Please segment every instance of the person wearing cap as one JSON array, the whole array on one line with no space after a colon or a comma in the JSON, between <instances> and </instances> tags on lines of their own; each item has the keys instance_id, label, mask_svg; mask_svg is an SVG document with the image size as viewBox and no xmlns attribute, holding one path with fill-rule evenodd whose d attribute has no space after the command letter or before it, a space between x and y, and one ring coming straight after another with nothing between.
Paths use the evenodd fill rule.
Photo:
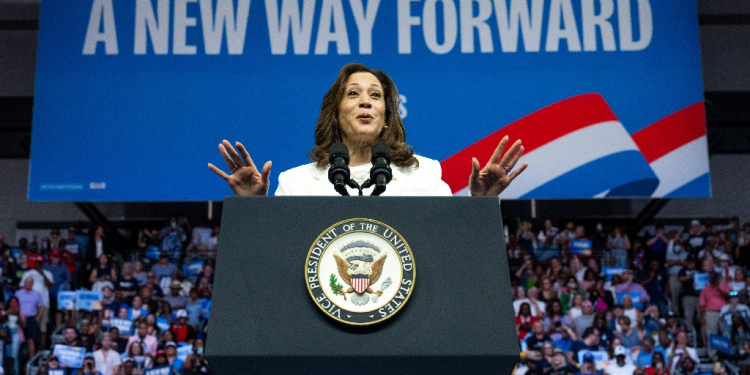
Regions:
<instances>
[{"instance_id":1,"label":"person wearing cap","mask_svg":"<svg viewBox=\"0 0 750 375\"><path fill-rule=\"evenodd\" d=\"M192 342L197 336L197 332L195 328L187 324L188 318L187 310L181 309L175 313L176 319L174 323L170 329L174 335L177 342L181 343ZM543 332L543 327L541 329Z\"/></svg>"},{"instance_id":2,"label":"person wearing cap","mask_svg":"<svg viewBox=\"0 0 750 375\"><path fill-rule=\"evenodd\" d=\"M170 295L164 297L162 301L169 303L173 310L176 310L184 308L190 302L189 298L181 294L182 289L183 287L180 281L175 279L171 281L170 286Z\"/></svg>"},{"instance_id":3,"label":"person wearing cap","mask_svg":"<svg viewBox=\"0 0 750 375\"><path fill-rule=\"evenodd\" d=\"M516 375L525 375L529 371L537 368L537 361L541 360L541 356L534 350L528 350L522 354L520 364L516 369L513 374Z\"/></svg>"},{"instance_id":4,"label":"person wearing cap","mask_svg":"<svg viewBox=\"0 0 750 375\"><path fill-rule=\"evenodd\" d=\"M577 375L603 375L603 370L597 370L594 355L590 352L586 352L582 357L583 362L580 367Z\"/></svg>"},{"instance_id":5,"label":"person wearing cap","mask_svg":"<svg viewBox=\"0 0 750 375\"><path fill-rule=\"evenodd\" d=\"M608 365L604 370L604 374L611 375L632 375L634 370L636 370L636 366L630 363L626 360L627 356L627 352L624 346L617 346L614 350L615 362Z\"/></svg>"},{"instance_id":6,"label":"person wearing cap","mask_svg":"<svg viewBox=\"0 0 750 375\"><path fill-rule=\"evenodd\" d=\"M746 321L750 320L750 309L747 305L739 303L739 293L736 291L730 291L727 302L720 310L723 326L722 332L727 333L732 332L732 325L733 327L732 318L734 316L738 316Z\"/></svg>"},{"instance_id":7,"label":"person wearing cap","mask_svg":"<svg viewBox=\"0 0 750 375\"><path fill-rule=\"evenodd\" d=\"M570 366L566 360L566 356L564 352L560 349L554 349L551 363L551 367L547 369L544 373L544 375L577 375L577 369L572 366Z\"/></svg>"},{"instance_id":8,"label":"person wearing cap","mask_svg":"<svg viewBox=\"0 0 750 375\"><path fill-rule=\"evenodd\" d=\"M62 290L61 288L69 289L69 285L71 278L71 274L67 266L61 263L61 250L56 249L49 251L49 263L43 263L43 269L52 275L52 284L50 288L50 296L51 298L50 303L53 311L57 310L57 293Z\"/></svg>"},{"instance_id":9,"label":"person wearing cap","mask_svg":"<svg viewBox=\"0 0 750 375\"><path fill-rule=\"evenodd\" d=\"M719 275L715 272L711 271L709 274L709 284L701 290L699 298L698 316L701 324L704 328L704 342L708 342L708 338L712 334L718 334L720 331L721 317L721 308L726 304L726 300L729 296L730 291L728 285L720 282ZM709 358L713 361L718 360L717 351L709 347L707 351Z\"/></svg>"},{"instance_id":10,"label":"person wearing cap","mask_svg":"<svg viewBox=\"0 0 750 375\"><path fill-rule=\"evenodd\" d=\"M93 353L96 365L96 370L100 372L103 375L118 375L120 364L121 366L121 358L118 352L111 349L112 343L112 339L109 333L103 333L100 342L100 349Z\"/></svg>"},{"instance_id":11,"label":"person wearing cap","mask_svg":"<svg viewBox=\"0 0 750 375\"><path fill-rule=\"evenodd\" d=\"M719 274L721 281L728 284L735 281L735 270L740 268L730 264L731 258L728 254L722 252L717 258L718 262L718 266L715 267L715 271Z\"/></svg>"},{"instance_id":12,"label":"person wearing cap","mask_svg":"<svg viewBox=\"0 0 750 375\"><path fill-rule=\"evenodd\" d=\"M179 373L182 370L183 360L179 359L177 355L177 344L174 342L169 342L165 344L164 354L166 355L169 365L171 365L175 371Z\"/></svg>"},{"instance_id":13,"label":"person wearing cap","mask_svg":"<svg viewBox=\"0 0 750 375\"><path fill-rule=\"evenodd\" d=\"M177 272L178 268L175 264L170 262L170 258L168 252L162 251L160 255L159 261L151 267L151 272L153 272L158 283L164 278L172 278L175 273Z\"/></svg>"},{"instance_id":14,"label":"person wearing cap","mask_svg":"<svg viewBox=\"0 0 750 375\"><path fill-rule=\"evenodd\" d=\"M700 251L704 249L707 241L707 235L702 229L700 221L696 219L691 221L691 225L688 237L686 241L689 247L689 253L697 256Z\"/></svg>"}]
</instances>

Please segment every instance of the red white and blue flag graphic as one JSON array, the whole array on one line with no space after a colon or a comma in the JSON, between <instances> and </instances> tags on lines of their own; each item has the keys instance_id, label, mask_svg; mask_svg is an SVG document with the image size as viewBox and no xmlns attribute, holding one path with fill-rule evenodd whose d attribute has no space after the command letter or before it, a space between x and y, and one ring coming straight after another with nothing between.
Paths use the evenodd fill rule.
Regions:
<instances>
[{"instance_id":1,"label":"red white and blue flag graphic","mask_svg":"<svg viewBox=\"0 0 750 375\"><path fill-rule=\"evenodd\" d=\"M351 280L351 284L355 291L359 294L363 294L369 285L369 276L364 274L359 274L357 275L352 275Z\"/></svg>"},{"instance_id":2,"label":"red white and blue flag graphic","mask_svg":"<svg viewBox=\"0 0 750 375\"><path fill-rule=\"evenodd\" d=\"M521 138L525 151L516 166L528 162L530 167L502 193L504 198L515 199L537 198L544 199L568 198L705 196L709 194L707 146L705 134L705 117L702 101L663 118L631 136L601 95L590 93L572 97L547 106L506 126L442 161L443 177L455 195L467 195L471 159L474 155L484 164L503 137L509 135L509 145Z\"/></svg>"}]
</instances>

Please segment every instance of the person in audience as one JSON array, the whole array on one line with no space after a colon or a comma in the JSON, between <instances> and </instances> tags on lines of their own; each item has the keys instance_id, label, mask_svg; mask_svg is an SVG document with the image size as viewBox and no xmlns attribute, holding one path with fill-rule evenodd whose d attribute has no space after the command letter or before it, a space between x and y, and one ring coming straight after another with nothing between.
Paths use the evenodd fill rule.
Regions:
<instances>
[{"instance_id":1,"label":"person in audience","mask_svg":"<svg viewBox=\"0 0 750 375\"><path fill-rule=\"evenodd\" d=\"M653 357L656 352L656 345L655 341L653 337L648 335L644 335L640 342L640 346L634 356L633 364L641 368L645 368L651 365L653 361Z\"/></svg>"},{"instance_id":2,"label":"person in audience","mask_svg":"<svg viewBox=\"0 0 750 375\"><path fill-rule=\"evenodd\" d=\"M103 375L118 375L121 362L121 358L118 352L111 349L112 343L112 339L109 333L103 333L100 342L100 349L94 352L93 354L96 366L96 370L100 372Z\"/></svg>"},{"instance_id":3,"label":"person in audience","mask_svg":"<svg viewBox=\"0 0 750 375\"><path fill-rule=\"evenodd\" d=\"M541 281L541 288L539 292L539 300L547 304L553 300L557 300L559 298L557 292L554 290L552 281L548 276L544 276Z\"/></svg>"},{"instance_id":4,"label":"person in audience","mask_svg":"<svg viewBox=\"0 0 750 375\"><path fill-rule=\"evenodd\" d=\"M669 375L669 370L666 364L663 352L655 351L652 357L652 361L650 365L644 368L647 375Z\"/></svg>"},{"instance_id":5,"label":"person in audience","mask_svg":"<svg viewBox=\"0 0 750 375\"><path fill-rule=\"evenodd\" d=\"M599 312L595 314L592 326L598 330L600 335L600 346L605 348L609 346L614 336L612 332L608 328L606 313L603 312Z\"/></svg>"},{"instance_id":6,"label":"person in audience","mask_svg":"<svg viewBox=\"0 0 750 375\"><path fill-rule=\"evenodd\" d=\"M170 284L170 295L164 297L163 301L168 303L174 311L175 310L182 309L190 302L189 298L181 294L182 290L182 283L177 280L173 280Z\"/></svg>"},{"instance_id":7,"label":"person in audience","mask_svg":"<svg viewBox=\"0 0 750 375\"><path fill-rule=\"evenodd\" d=\"M127 345L128 340L125 338L120 336L120 330L116 327L111 327L109 330L109 334L112 342L111 346L113 350L114 350L121 354L125 353Z\"/></svg>"},{"instance_id":8,"label":"person in audience","mask_svg":"<svg viewBox=\"0 0 750 375\"><path fill-rule=\"evenodd\" d=\"M199 299L199 295L197 289L193 288L190 292L190 302L185 306L188 316L188 322L186 323L196 328L197 328L200 323L200 318L202 313L203 305L206 300L204 299Z\"/></svg>"},{"instance_id":9,"label":"person in audience","mask_svg":"<svg viewBox=\"0 0 750 375\"><path fill-rule=\"evenodd\" d=\"M598 277L594 286L589 294L589 299L592 303L595 311L599 312L602 311L609 311L615 305L615 301L612 292L606 288L606 283L604 277Z\"/></svg>"},{"instance_id":10,"label":"person in audience","mask_svg":"<svg viewBox=\"0 0 750 375\"><path fill-rule=\"evenodd\" d=\"M582 309L584 298L581 294L576 293L572 297L570 303L570 307L568 311L568 316L572 323L577 318L582 315ZM591 303L588 300L587 302Z\"/></svg>"},{"instance_id":11,"label":"person in audience","mask_svg":"<svg viewBox=\"0 0 750 375\"><path fill-rule=\"evenodd\" d=\"M104 375L96 369L96 363L93 355L90 353L85 356L85 357L81 368L75 370L71 375Z\"/></svg>"},{"instance_id":12,"label":"person in audience","mask_svg":"<svg viewBox=\"0 0 750 375\"><path fill-rule=\"evenodd\" d=\"M131 345L127 351L126 359L131 359L134 363L135 367L139 369L148 369L152 368L151 356L147 353L145 351L144 345L137 344Z\"/></svg>"},{"instance_id":13,"label":"person in audience","mask_svg":"<svg viewBox=\"0 0 750 375\"><path fill-rule=\"evenodd\" d=\"M582 359L583 361L579 370L578 375L602 375L604 371L597 369L594 356L590 352L586 352L588 353L583 354Z\"/></svg>"},{"instance_id":14,"label":"person in audience","mask_svg":"<svg viewBox=\"0 0 750 375\"><path fill-rule=\"evenodd\" d=\"M140 287L137 279L133 275L133 266L131 262L126 262L122 264L121 276L114 282L115 290L121 292L126 303L130 303L134 297L138 294Z\"/></svg>"},{"instance_id":15,"label":"person in audience","mask_svg":"<svg viewBox=\"0 0 750 375\"><path fill-rule=\"evenodd\" d=\"M642 285L634 282L634 278L632 270L624 270L620 275L621 280L622 278L622 283L617 285L615 288L615 293L639 293L641 297L640 298L640 302L644 304L648 303L650 299L649 295Z\"/></svg>"},{"instance_id":16,"label":"person in audience","mask_svg":"<svg viewBox=\"0 0 750 375\"><path fill-rule=\"evenodd\" d=\"M518 338L523 341L528 333L529 334L531 330L531 325L535 323L539 319L533 315L532 317L530 305L525 302L520 307L519 315L515 317L517 332L518 330Z\"/></svg>"},{"instance_id":17,"label":"person in audience","mask_svg":"<svg viewBox=\"0 0 750 375\"><path fill-rule=\"evenodd\" d=\"M176 342L181 343L191 343L197 336L197 330L193 327L187 324L188 319L188 315L185 309L181 309L176 312L176 321L174 325L170 329L174 334L176 338ZM534 322L540 324L540 329L543 333L543 328L540 321Z\"/></svg>"},{"instance_id":18,"label":"person in audience","mask_svg":"<svg viewBox=\"0 0 750 375\"><path fill-rule=\"evenodd\" d=\"M667 360L670 366L670 373L674 374L676 369L683 358L688 357L696 363L700 362L696 349L688 346L688 337L686 331L679 331L675 337L675 339L667 350L666 354Z\"/></svg>"},{"instance_id":19,"label":"person in audience","mask_svg":"<svg viewBox=\"0 0 750 375\"><path fill-rule=\"evenodd\" d=\"M157 346L157 339L153 335L149 334L148 328L148 324L145 320L141 320L138 324L138 329L135 335L130 337L127 344L128 348L135 343L139 345L143 344L146 348L146 352L153 356L156 354Z\"/></svg>"},{"instance_id":20,"label":"person in audience","mask_svg":"<svg viewBox=\"0 0 750 375\"><path fill-rule=\"evenodd\" d=\"M648 296L648 302L658 307L660 313L665 314L666 312L666 301L663 290L666 290L668 278L666 269L661 267L661 262L657 260L650 260L648 269L641 270L639 277L639 283L645 290Z\"/></svg>"},{"instance_id":21,"label":"person in audience","mask_svg":"<svg viewBox=\"0 0 750 375\"><path fill-rule=\"evenodd\" d=\"M563 306L564 312L567 313L573 306L573 301L576 295L582 297L580 302L587 298L586 297L585 291L579 287L578 280L573 276L567 276L566 279L566 286L563 293L560 294L560 299ZM570 317L572 321L575 317L579 314L575 312L575 316ZM576 307L581 308L577 304Z\"/></svg>"},{"instance_id":22,"label":"person in audience","mask_svg":"<svg viewBox=\"0 0 750 375\"><path fill-rule=\"evenodd\" d=\"M97 337L99 336L100 326L92 324L91 320L85 318L80 321L80 337L82 345L86 348L87 352L93 352L93 348Z\"/></svg>"},{"instance_id":23,"label":"person in audience","mask_svg":"<svg viewBox=\"0 0 750 375\"><path fill-rule=\"evenodd\" d=\"M169 342L165 345L164 354L166 355L169 365L172 365L174 369L181 369L183 361L177 357L177 344L174 342Z\"/></svg>"},{"instance_id":24,"label":"person in audience","mask_svg":"<svg viewBox=\"0 0 750 375\"><path fill-rule=\"evenodd\" d=\"M732 323L729 330L731 359L735 361L742 361L747 359L750 354L750 334L750 327L749 327L746 319L739 315L731 315Z\"/></svg>"},{"instance_id":25,"label":"person in audience","mask_svg":"<svg viewBox=\"0 0 750 375\"><path fill-rule=\"evenodd\" d=\"M661 264L665 262L667 249L669 241L666 236L665 229L663 224L657 224L655 227L655 233L648 238L646 245L649 250L649 254L652 260L655 260Z\"/></svg>"},{"instance_id":26,"label":"person in audience","mask_svg":"<svg viewBox=\"0 0 750 375\"><path fill-rule=\"evenodd\" d=\"M25 318L23 326L24 328L24 333L30 357L33 357L37 351L37 344L41 339L41 334L40 327L46 307L45 307L42 296L38 291L33 289L34 279L31 277L26 277L23 282L23 288L16 291L15 296L19 303L20 311Z\"/></svg>"},{"instance_id":27,"label":"person in audience","mask_svg":"<svg viewBox=\"0 0 750 375\"><path fill-rule=\"evenodd\" d=\"M92 285L92 291L101 291L101 288L104 282L114 282L117 280L117 276L114 267L111 267L109 257L105 254L103 254L98 257L98 264L97 268L92 269L89 277L89 281Z\"/></svg>"},{"instance_id":28,"label":"person in audience","mask_svg":"<svg viewBox=\"0 0 750 375\"><path fill-rule=\"evenodd\" d=\"M545 319L545 325L547 328L547 333L551 338L553 340L559 340L562 336L562 326L570 326L571 323L569 317L563 313L562 305L559 300L555 299L548 303L548 309L547 316Z\"/></svg>"},{"instance_id":29,"label":"person in audience","mask_svg":"<svg viewBox=\"0 0 750 375\"><path fill-rule=\"evenodd\" d=\"M728 294L728 302L720 309L721 321L723 325L721 331L725 333L730 332L732 328L733 316L737 316L746 321L750 320L750 309L747 305L739 303L739 293L735 291L730 291Z\"/></svg>"},{"instance_id":30,"label":"person in audience","mask_svg":"<svg viewBox=\"0 0 750 375\"><path fill-rule=\"evenodd\" d=\"M585 329L593 325L594 321L594 314L592 304L589 300L581 302L581 314L572 320L572 326L576 331L579 336L582 335ZM576 299L579 298L577 294Z\"/></svg>"},{"instance_id":31,"label":"person in audience","mask_svg":"<svg viewBox=\"0 0 750 375\"><path fill-rule=\"evenodd\" d=\"M15 297L9 297L4 310L6 314L5 323L8 330L10 342L6 343L5 348L5 353L13 362L14 374L19 374L19 370L20 352L25 325L26 318L24 314L21 312L18 298L14 296Z\"/></svg>"},{"instance_id":32,"label":"person in audience","mask_svg":"<svg viewBox=\"0 0 750 375\"><path fill-rule=\"evenodd\" d=\"M44 269L44 263L43 260L35 262L33 269L25 272L22 277L20 285L24 287L25 280L29 279L33 280L32 289L38 292L42 299L45 308L41 310L42 314L38 322L38 327L39 333L38 338L42 348L46 347L47 329L47 323L49 322L50 296L49 288L54 285L52 273Z\"/></svg>"},{"instance_id":33,"label":"person in audience","mask_svg":"<svg viewBox=\"0 0 750 375\"><path fill-rule=\"evenodd\" d=\"M531 334L526 340L527 346L527 350L540 351L541 353L544 342L552 340L546 335L544 329L544 325L542 321L536 321L531 328Z\"/></svg>"},{"instance_id":34,"label":"person in audience","mask_svg":"<svg viewBox=\"0 0 750 375\"><path fill-rule=\"evenodd\" d=\"M543 343L540 360L537 363L537 367L543 371L545 371L551 367L551 362L553 359L555 346L553 341L547 341Z\"/></svg>"},{"instance_id":35,"label":"person in audience","mask_svg":"<svg viewBox=\"0 0 750 375\"><path fill-rule=\"evenodd\" d=\"M627 355L626 348L622 346L618 346L614 348L614 353L615 359L614 363L611 363L604 369L603 373L607 375L632 375L636 368L633 364L629 363L626 359Z\"/></svg>"},{"instance_id":36,"label":"person in audience","mask_svg":"<svg viewBox=\"0 0 750 375\"><path fill-rule=\"evenodd\" d=\"M157 277L152 268L152 271L147 272L147 284L143 287L149 287L152 291L152 297L159 301L164 297L164 293L160 285L159 279Z\"/></svg>"},{"instance_id":37,"label":"person in audience","mask_svg":"<svg viewBox=\"0 0 750 375\"><path fill-rule=\"evenodd\" d=\"M134 320L141 316L145 316L149 314L149 312L143 305L141 297L137 294L132 300L132 307L128 309L128 320Z\"/></svg>"},{"instance_id":38,"label":"person in audience","mask_svg":"<svg viewBox=\"0 0 750 375\"><path fill-rule=\"evenodd\" d=\"M121 373L117 375L136 375L134 364L134 361L130 358L126 358L122 363L120 369Z\"/></svg>"},{"instance_id":39,"label":"person in audience","mask_svg":"<svg viewBox=\"0 0 750 375\"><path fill-rule=\"evenodd\" d=\"M89 239L84 261L86 273L83 273L87 278L88 283L80 285L91 285L90 276L91 271L98 266L101 255L111 256L113 252L111 245L104 235L104 230L103 226L97 226L93 233L92 237Z\"/></svg>"},{"instance_id":40,"label":"person in audience","mask_svg":"<svg viewBox=\"0 0 750 375\"><path fill-rule=\"evenodd\" d=\"M143 286L146 285L147 277L147 273L144 269L142 260L137 260L133 262L133 276L137 281L139 286Z\"/></svg>"},{"instance_id":41,"label":"person in audience","mask_svg":"<svg viewBox=\"0 0 750 375\"><path fill-rule=\"evenodd\" d=\"M174 263L170 262L170 256L168 252L162 251L160 255L159 262L151 267L151 272L155 275L155 280L151 283L158 283L164 278L170 278L177 272L178 268Z\"/></svg>"},{"instance_id":42,"label":"person in audience","mask_svg":"<svg viewBox=\"0 0 750 375\"><path fill-rule=\"evenodd\" d=\"M705 232L703 232L700 221L698 220L692 220L690 229L687 240L687 243L689 247L689 252L697 257L700 251L704 249L706 245L707 236Z\"/></svg>"},{"instance_id":43,"label":"person in audience","mask_svg":"<svg viewBox=\"0 0 750 375\"><path fill-rule=\"evenodd\" d=\"M682 283L679 279L679 271L686 265L688 256L688 251L680 239L680 236L678 232L674 232L670 234L670 239L667 246L666 259L666 265L668 268L670 301L671 299L672 310L678 313L680 312L682 296Z\"/></svg>"},{"instance_id":44,"label":"person in audience","mask_svg":"<svg viewBox=\"0 0 750 375\"><path fill-rule=\"evenodd\" d=\"M720 282L718 273L711 271L709 273L709 284L701 290L699 300L699 321L703 327L704 337L704 342L708 343L708 337L712 334L718 334L720 331L721 315L721 309L726 303L726 299L729 293L729 288L727 284ZM716 361L718 357L716 350L709 347L707 351L709 357L712 361Z\"/></svg>"},{"instance_id":45,"label":"person in audience","mask_svg":"<svg viewBox=\"0 0 750 375\"><path fill-rule=\"evenodd\" d=\"M161 240L161 250L169 255L169 257L173 262L177 263L180 258L183 246L183 242L185 242L187 238L187 233L183 230L181 222L178 222L177 218L173 216L169 220L166 226L160 231L159 236Z\"/></svg>"},{"instance_id":46,"label":"person in audience","mask_svg":"<svg viewBox=\"0 0 750 375\"><path fill-rule=\"evenodd\" d=\"M629 349L638 345L642 336L641 331L633 328L630 318L626 316L622 316L619 320L619 324L621 328L619 335L623 347Z\"/></svg>"},{"instance_id":47,"label":"person in audience","mask_svg":"<svg viewBox=\"0 0 750 375\"><path fill-rule=\"evenodd\" d=\"M622 228L618 227L613 227L613 233L608 237L607 246L611 255L615 260L615 267L628 267L628 252L631 247L630 241L628 236L622 232Z\"/></svg>"},{"instance_id":48,"label":"person in audience","mask_svg":"<svg viewBox=\"0 0 750 375\"><path fill-rule=\"evenodd\" d=\"M578 338L573 330L569 326L563 325L561 331L561 337L559 340L555 340L554 343L555 347L561 349L566 353L570 350L574 342L576 342Z\"/></svg>"},{"instance_id":49,"label":"person in audience","mask_svg":"<svg viewBox=\"0 0 750 375\"><path fill-rule=\"evenodd\" d=\"M581 336L582 340L574 342L568 352L567 356L568 362L569 362L575 365L579 365L578 353L581 351L598 351L600 348L599 344L600 340L599 331L593 327L586 328Z\"/></svg>"},{"instance_id":50,"label":"person in audience","mask_svg":"<svg viewBox=\"0 0 750 375\"><path fill-rule=\"evenodd\" d=\"M531 350L528 350L524 352L523 351L521 356L520 361L512 375L525 375L529 373L529 371L533 372L538 369L538 362L541 358L539 354L535 351Z\"/></svg>"},{"instance_id":51,"label":"person in audience","mask_svg":"<svg viewBox=\"0 0 750 375\"><path fill-rule=\"evenodd\" d=\"M52 250L49 254L49 263L43 263L43 269L52 275L52 284L49 291L50 295L50 304L53 311L57 311L57 303L56 305L58 291L69 289L71 278L71 274L67 266L61 263L61 251L65 251L64 248L61 250Z\"/></svg>"},{"instance_id":52,"label":"person in audience","mask_svg":"<svg viewBox=\"0 0 750 375\"><path fill-rule=\"evenodd\" d=\"M158 301L154 297L153 287L147 285L142 287L140 291L140 296L143 306L147 309L150 314L155 314L157 311L158 313L159 305Z\"/></svg>"},{"instance_id":53,"label":"person in audience","mask_svg":"<svg viewBox=\"0 0 750 375\"><path fill-rule=\"evenodd\" d=\"M554 350L550 368L544 372L544 375L576 375L577 373L576 368L568 364L566 360L566 354L559 348Z\"/></svg>"}]
</instances>

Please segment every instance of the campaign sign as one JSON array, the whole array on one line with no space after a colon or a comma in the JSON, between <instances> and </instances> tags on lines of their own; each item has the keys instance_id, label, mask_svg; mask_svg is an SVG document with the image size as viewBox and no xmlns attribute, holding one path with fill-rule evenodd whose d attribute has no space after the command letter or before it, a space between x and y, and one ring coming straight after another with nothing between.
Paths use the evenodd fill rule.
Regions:
<instances>
[{"instance_id":1,"label":"campaign sign","mask_svg":"<svg viewBox=\"0 0 750 375\"><path fill-rule=\"evenodd\" d=\"M578 352L578 363L583 365L583 358L584 354L589 353L593 355L596 368L599 370L603 370L609 363L609 359L607 351L582 351L584 350Z\"/></svg>"},{"instance_id":2,"label":"campaign sign","mask_svg":"<svg viewBox=\"0 0 750 375\"><path fill-rule=\"evenodd\" d=\"M202 310L206 310L207 311L203 314L202 315L205 319L209 319L210 313L211 300L207 300L203 302L203 305Z\"/></svg>"},{"instance_id":3,"label":"campaign sign","mask_svg":"<svg viewBox=\"0 0 750 375\"><path fill-rule=\"evenodd\" d=\"M183 361L187 358L188 355L193 354L193 346L188 344L182 343L181 343L177 350L177 358Z\"/></svg>"},{"instance_id":4,"label":"campaign sign","mask_svg":"<svg viewBox=\"0 0 750 375\"><path fill-rule=\"evenodd\" d=\"M83 290L78 290L76 294L75 308L82 310L96 310L101 309L101 302L103 297L101 292L95 292Z\"/></svg>"},{"instance_id":5,"label":"campaign sign","mask_svg":"<svg viewBox=\"0 0 750 375\"><path fill-rule=\"evenodd\" d=\"M193 276L197 276L202 270L204 266L204 262L202 261L194 261L189 264L183 265L183 270L184 274L188 277ZM200 281L199 279L198 282Z\"/></svg>"},{"instance_id":6,"label":"campaign sign","mask_svg":"<svg viewBox=\"0 0 750 375\"><path fill-rule=\"evenodd\" d=\"M640 300L641 296L641 292L629 292L627 293L616 293L616 296L617 304L622 304L623 297L627 295L631 296L633 308L634 307L639 309L643 309L643 304Z\"/></svg>"},{"instance_id":7,"label":"campaign sign","mask_svg":"<svg viewBox=\"0 0 750 375\"><path fill-rule=\"evenodd\" d=\"M120 335L127 336L133 335L133 323L131 320L116 318L109 319L110 327L115 327L119 329Z\"/></svg>"},{"instance_id":8,"label":"campaign sign","mask_svg":"<svg viewBox=\"0 0 750 375\"><path fill-rule=\"evenodd\" d=\"M730 339L725 336L717 334L710 334L709 337L710 348L717 350L727 355L731 355L731 346Z\"/></svg>"},{"instance_id":9,"label":"campaign sign","mask_svg":"<svg viewBox=\"0 0 750 375\"><path fill-rule=\"evenodd\" d=\"M157 367L150 369L145 370L144 375L172 375L172 366L159 366L161 367Z\"/></svg>"},{"instance_id":10,"label":"campaign sign","mask_svg":"<svg viewBox=\"0 0 750 375\"><path fill-rule=\"evenodd\" d=\"M695 273L694 275L694 279L695 289L697 290L701 290L706 287L709 283L708 276L710 275L707 273Z\"/></svg>"},{"instance_id":11,"label":"campaign sign","mask_svg":"<svg viewBox=\"0 0 750 375\"><path fill-rule=\"evenodd\" d=\"M82 366L85 355L85 348L81 347L76 347L58 344L54 346L53 352L58 358L60 364L66 366L66 367L79 368Z\"/></svg>"},{"instance_id":12,"label":"campaign sign","mask_svg":"<svg viewBox=\"0 0 750 375\"><path fill-rule=\"evenodd\" d=\"M611 281L613 275L620 275L622 272L626 270L626 267L603 267L602 270L603 274L606 278L606 281Z\"/></svg>"},{"instance_id":13,"label":"campaign sign","mask_svg":"<svg viewBox=\"0 0 750 375\"><path fill-rule=\"evenodd\" d=\"M76 300L77 292L73 291L60 291L57 295L57 305L59 309L73 310L75 301Z\"/></svg>"},{"instance_id":14,"label":"campaign sign","mask_svg":"<svg viewBox=\"0 0 750 375\"><path fill-rule=\"evenodd\" d=\"M63 369L48 369L48 375L65 375L65 370Z\"/></svg>"},{"instance_id":15,"label":"campaign sign","mask_svg":"<svg viewBox=\"0 0 750 375\"><path fill-rule=\"evenodd\" d=\"M571 242L571 248L570 252L575 255L590 256L592 255L592 241L588 240L572 239Z\"/></svg>"},{"instance_id":16,"label":"campaign sign","mask_svg":"<svg viewBox=\"0 0 750 375\"><path fill-rule=\"evenodd\" d=\"M683 0L450 0L432 1L410 0L74 0L42 2L39 19L29 186L30 201L158 201L219 200L232 193L226 182L207 168L209 162L230 172L216 147L224 139L243 142L258 167L272 159L270 192L275 192L279 173L306 163L323 97L345 64L356 61L389 73L400 93L390 112L402 116L408 142L416 153L440 161L443 178L454 194L466 194L473 156L485 164L504 135L522 140L526 151L515 167L529 161L530 166L503 194L503 199L638 197L707 197L710 193L697 3Z\"/></svg>"},{"instance_id":17,"label":"campaign sign","mask_svg":"<svg viewBox=\"0 0 750 375\"><path fill-rule=\"evenodd\" d=\"M163 332L164 331L169 330L170 326L169 321L167 318L161 317L157 317L156 320L156 324L159 329Z\"/></svg>"}]
</instances>

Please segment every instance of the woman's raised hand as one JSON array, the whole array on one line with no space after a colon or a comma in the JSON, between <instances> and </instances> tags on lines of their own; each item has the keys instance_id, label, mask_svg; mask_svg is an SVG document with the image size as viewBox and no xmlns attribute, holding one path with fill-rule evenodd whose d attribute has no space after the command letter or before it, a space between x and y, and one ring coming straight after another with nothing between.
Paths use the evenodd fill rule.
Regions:
<instances>
[{"instance_id":1,"label":"woman's raised hand","mask_svg":"<svg viewBox=\"0 0 750 375\"><path fill-rule=\"evenodd\" d=\"M208 162L208 167L215 173L227 181L230 187L237 196L250 196L267 195L270 184L270 179L269 179L272 162L268 160L264 165L262 170L258 170L244 146L238 141L235 145L239 151L239 155L227 140L224 140L218 147L225 162L230 170L230 175Z\"/></svg>"},{"instance_id":2,"label":"woman's raised hand","mask_svg":"<svg viewBox=\"0 0 750 375\"><path fill-rule=\"evenodd\" d=\"M508 141L508 136L505 136L498 145L492 156L485 166L480 171L480 166L479 162L476 158L472 158L472 171L469 183L469 190L471 195L478 196L497 196L509 186L512 181L526 169L529 163L523 163L517 170L512 171L515 165L523 153L524 148L521 144L521 140L517 140L501 158L502 152Z\"/></svg>"}]
</instances>

